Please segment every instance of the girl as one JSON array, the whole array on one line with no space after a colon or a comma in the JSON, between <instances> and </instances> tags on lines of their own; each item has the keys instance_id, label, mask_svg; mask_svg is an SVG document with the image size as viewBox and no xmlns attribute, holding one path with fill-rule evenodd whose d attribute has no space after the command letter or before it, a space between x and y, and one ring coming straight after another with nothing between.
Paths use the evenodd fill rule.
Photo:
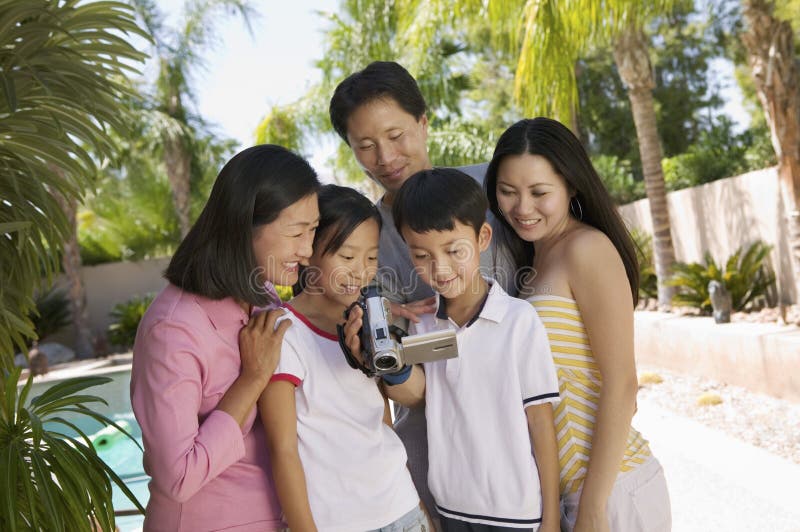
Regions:
<instances>
[{"instance_id":1,"label":"girl","mask_svg":"<svg viewBox=\"0 0 800 532\"><path fill-rule=\"evenodd\" d=\"M283 528L261 424L256 421L256 402L277 365L283 335L290 322L274 328L281 311L256 312L277 302L272 283L291 284L297 280L298 266L311 256L314 231L319 217L316 191L319 185L314 170L300 157L279 146L263 145L246 149L231 159L219 173L204 210L173 256L165 275L169 283L145 312L135 340L131 382L132 407L143 434L145 471L152 477L144 529L148 531L187 531L233 529L244 532L279 530Z\"/></svg>"},{"instance_id":2,"label":"girl","mask_svg":"<svg viewBox=\"0 0 800 532\"><path fill-rule=\"evenodd\" d=\"M319 195L320 221L309 266L301 275L302 291L287 304L293 325L285 337L281 361L269 387L259 401L259 409L265 426L276 486L290 530L321 531L377 530L388 531L425 531L428 525L406 465L407 457L403 446L391 427L387 400L382 396L376 381L349 367L339 346L335 325L343 320L343 311L358 298L360 289L370 283L377 271L377 256L381 219L378 210L363 196L350 188L328 185L322 188Z\"/></svg>"},{"instance_id":3,"label":"girl","mask_svg":"<svg viewBox=\"0 0 800 532\"><path fill-rule=\"evenodd\" d=\"M633 244L609 196L578 139L563 124L545 117L520 121L509 128L499 140L487 172L485 187L492 212L498 217L500 238L515 258L521 294L535 306L547 329L558 374L561 401L555 412L559 446L563 529L579 531L667 532L671 526L670 504L663 471L642 436L630 426L636 407L637 382L633 340L633 311L638 298L638 269Z\"/></svg>"}]
</instances>

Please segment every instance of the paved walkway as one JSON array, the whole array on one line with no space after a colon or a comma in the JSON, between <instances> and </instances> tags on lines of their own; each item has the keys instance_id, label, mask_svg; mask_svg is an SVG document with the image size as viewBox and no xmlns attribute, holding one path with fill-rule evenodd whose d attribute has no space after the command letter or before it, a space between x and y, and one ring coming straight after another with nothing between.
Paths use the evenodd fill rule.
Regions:
<instances>
[{"instance_id":1,"label":"paved walkway","mask_svg":"<svg viewBox=\"0 0 800 532\"><path fill-rule=\"evenodd\" d=\"M800 532L800 465L794 463L742 442L692 420L679 416L641 398L633 424L650 442L652 450L664 467L671 495L674 532Z\"/></svg>"}]
</instances>

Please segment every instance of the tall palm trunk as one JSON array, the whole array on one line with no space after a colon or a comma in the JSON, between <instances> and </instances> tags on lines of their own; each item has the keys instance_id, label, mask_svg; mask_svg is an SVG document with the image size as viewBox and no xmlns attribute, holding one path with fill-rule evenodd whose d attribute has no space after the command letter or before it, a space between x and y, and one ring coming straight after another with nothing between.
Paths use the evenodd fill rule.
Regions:
<instances>
[{"instance_id":1,"label":"tall palm trunk","mask_svg":"<svg viewBox=\"0 0 800 532\"><path fill-rule=\"evenodd\" d=\"M173 201L178 218L181 237L185 237L191 228L190 213L190 177L191 159L185 147L183 137L169 137L165 139L164 150L164 156L168 177L172 192Z\"/></svg>"},{"instance_id":2,"label":"tall palm trunk","mask_svg":"<svg viewBox=\"0 0 800 532\"><path fill-rule=\"evenodd\" d=\"M661 164L662 152L657 131L656 116L652 91L655 85L650 62L646 37L640 29L633 27L619 36L615 44L614 57L621 78L627 89L636 128L646 192L648 198L654 233L654 257L656 273L658 280L658 306L663 310L670 309L674 288L665 284L670 275L675 256L671 235L670 222L665 183Z\"/></svg>"},{"instance_id":3,"label":"tall palm trunk","mask_svg":"<svg viewBox=\"0 0 800 532\"><path fill-rule=\"evenodd\" d=\"M795 291L800 294L800 198L800 74L794 48L792 28L788 22L774 18L774 2L769 0L743 0L744 16L747 27L741 38L747 50L748 60L758 96L763 108L770 130L772 143L778 160L778 171L781 193L787 216L791 260L795 282ZM790 294L781 293L782 304L789 303Z\"/></svg>"},{"instance_id":4,"label":"tall palm trunk","mask_svg":"<svg viewBox=\"0 0 800 532\"><path fill-rule=\"evenodd\" d=\"M92 336L87 309L85 288L81 274L81 268L82 264L77 235L76 215L77 211L77 198L67 199L58 192L52 192L55 198L61 207L71 227L70 236L63 243L62 268L68 284L67 295L70 303L71 317L76 335L75 340L75 350L78 358L90 358L94 356Z\"/></svg>"},{"instance_id":5,"label":"tall palm trunk","mask_svg":"<svg viewBox=\"0 0 800 532\"><path fill-rule=\"evenodd\" d=\"M186 144L187 140L182 132L166 132L164 140L164 157L166 169L172 192L173 201L178 218L181 237L185 237L191 228L190 211L191 154ZM177 90L168 98L167 114L172 117L183 121L184 112L180 96Z\"/></svg>"}]
</instances>

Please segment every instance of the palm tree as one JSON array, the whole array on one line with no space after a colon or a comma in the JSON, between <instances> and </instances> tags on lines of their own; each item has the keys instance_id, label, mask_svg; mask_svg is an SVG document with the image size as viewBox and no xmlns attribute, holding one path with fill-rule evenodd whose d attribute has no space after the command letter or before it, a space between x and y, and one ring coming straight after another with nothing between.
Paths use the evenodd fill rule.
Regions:
<instances>
[{"instance_id":1,"label":"palm tree","mask_svg":"<svg viewBox=\"0 0 800 532\"><path fill-rule=\"evenodd\" d=\"M96 161L112 155L111 130L125 131L126 100L131 94L126 78L145 57L126 40L133 35L146 38L128 6L116 1L84 2L77 0L0 0L0 68L2 83L0 98L0 277L0 454L3 458L0 480L5 501L0 510L0 530L114 530L111 480L144 511L118 476L98 457L85 433L76 438L63 433L65 428L76 428L63 414L77 412L105 424L111 421L85 406L102 400L81 392L109 380L100 376L65 380L28 402L33 377L19 389L20 369L13 366L14 348L25 350L25 339L36 336L27 316L34 305L31 295L43 276L49 280L57 269L63 245L73 227L58 198L71 206L91 183Z\"/></svg>"},{"instance_id":2,"label":"palm tree","mask_svg":"<svg viewBox=\"0 0 800 532\"><path fill-rule=\"evenodd\" d=\"M401 40L423 55L436 37L436 28L469 25L489 20L496 45L515 60L515 98L527 115L552 115L569 124L575 124L573 117L578 104L576 74L576 61L594 46L609 43L614 45L614 56L620 76L627 87L636 126L646 188L654 229L654 254L658 279L659 307L670 307L673 289L666 284L674 258L665 188L661 164L662 154L656 127L656 117L652 93L654 82L649 58L648 43L643 31L644 24L656 16L670 12L677 0L655 0L644 2L629 0L579 0L568 2L553 0L469 0L451 7L449 2L403 2L398 17L398 25L407 30Z\"/></svg>"},{"instance_id":3,"label":"palm tree","mask_svg":"<svg viewBox=\"0 0 800 532\"><path fill-rule=\"evenodd\" d=\"M34 334L27 316L34 306L32 295L42 276L50 278L58 268L60 249L71 228L70 223L55 198L56 193L71 201L79 197L95 172L95 161L112 153L109 129L124 129L124 108L120 102L131 95L125 78L145 56L127 42L122 34L146 36L135 23L127 6L118 2L80 3L73 0L0 0L0 69L3 73L3 89L0 93L0 233L0 254L3 258L0 299L0 365L11 367L15 348L25 349L25 338Z\"/></svg>"},{"instance_id":4,"label":"palm tree","mask_svg":"<svg viewBox=\"0 0 800 532\"><path fill-rule=\"evenodd\" d=\"M778 172L782 198L789 228L789 243L796 287L800 287L800 71L793 41L793 31L789 22L779 19L775 14L775 2L771 0L742 0L746 28L741 37L746 49L752 77L770 130L772 143L778 160ZM800 288L795 289L800 294Z\"/></svg>"},{"instance_id":5,"label":"palm tree","mask_svg":"<svg viewBox=\"0 0 800 532\"><path fill-rule=\"evenodd\" d=\"M163 16L156 6L154 0L132 0L138 15L155 39L154 51L158 64L158 77L156 82L155 111L164 115L153 124L160 126L161 148L168 178L171 186L173 201L178 218L181 236L186 236L191 226L191 200L192 162L197 121L187 110L187 104L193 97L190 80L192 72L201 62L200 51L214 43L215 24L222 20L219 14L238 13L249 27L249 19L255 15L247 0L186 0L184 10L180 31L175 31L165 26Z\"/></svg>"},{"instance_id":6,"label":"palm tree","mask_svg":"<svg viewBox=\"0 0 800 532\"><path fill-rule=\"evenodd\" d=\"M489 158L496 138L503 129L511 103L505 85L510 85L510 76L493 59L490 43L479 35L470 36L469 51L460 32L427 32L430 41L422 54L412 49L416 45L403 39L413 31L400 26L398 15L402 2L379 0L345 0L337 14L321 13L331 24L325 35L324 56L316 63L322 74L322 81L295 102L269 109L256 131L256 141L282 144L300 152L308 151L316 136L333 134L328 114L328 104L335 88L346 76L376 60L394 60L404 65L418 81L429 108L428 115L431 122L428 146L432 164L452 166L470 164ZM371 197L379 197L383 190L365 179L365 174L355 161L348 146L342 142L329 163L334 168L337 181L357 186ZM463 111L465 98L471 98L470 108L489 107L466 117ZM477 62L467 59L465 52L483 59ZM444 16L438 10L425 16Z\"/></svg>"}]
</instances>

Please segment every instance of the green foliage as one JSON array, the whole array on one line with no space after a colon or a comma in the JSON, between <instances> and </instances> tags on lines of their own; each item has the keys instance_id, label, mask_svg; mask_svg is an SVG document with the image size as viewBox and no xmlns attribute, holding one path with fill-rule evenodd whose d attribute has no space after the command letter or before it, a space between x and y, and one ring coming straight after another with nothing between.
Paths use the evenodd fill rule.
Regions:
<instances>
[{"instance_id":1,"label":"green foliage","mask_svg":"<svg viewBox=\"0 0 800 532\"><path fill-rule=\"evenodd\" d=\"M150 128L147 122L155 114L139 109L130 139L115 138L120 153L102 171L78 215L78 236L83 264L93 264L124 260L140 260L171 255L181 240L177 214L171 199L171 190L164 163L158 127ZM191 206L193 219L198 215L206 201L216 175L234 149L234 141L217 139L209 133L193 129L190 143L192 167Z\"/></svg>"},{"instance_id":2,"label":"green foliage","mask_svg":"<svg viewBox=\"0 0 800 532\"><path fill-rule=\"evenodd\" d=\"M653 258L653 248L652 237L647 233L638 229L633 229L630 233L635 247L639 269L639 297L643 300L656 299L658 294L657 289L657 280Z\"/></svg>"},{"instance_id":3,"label":"green foliage","mask_svg":"<svg viewBox=\"0 0 800 532\"><path fill-rule=\"evenodd\" d=\"M33 324L37 339L41 340L69 325L71 320L70 303L64 290L51 289L40 293L36 298L36 310L30 317Z\"/></svg>"},{"instance_id":4,"label":"green foliage","mask_svg":"<svg viewBox=\"0 0 800 532\"><path fill-rule=\"evenodd\" d=\"M95 161L114 152L109 131L124 129L125 107L122 102L131 92L124 80L145 57L124 39L133 35L146 36L135 23L130 8L121 2L86 2L38 0L0 0L0 69L2 80L0 99L0 253L3 259L0 287L0 367L10 367L15 349L24 349L27 339L36 334L27 314L34 308L33 290L40 282L42 270L50 279L58 267L58 251L71 228L53 195L54 191L68 199L75 199L85 189L95 171Z\"/></svg>"},{"instance_id":5,"label":"green foliage","mask_svg":"<svg viewBox=\"0 0 800 532\"><path fill-rule=\"evenodd\" d=\"M662 165L667 190L676 190L699 185L720 179L735 176L749 171L766 167L775 164L774 155L767 131L750 129L740 134L733 133L731 120L724 119L709 130L701 133L697 143L692 145L687 152L673 157L664 159Z\"/></svg>"},{"instance_id":6,"label":"green foliage","mask_svg":"<svg viewBox=\"0 0 800 532\"><path fill-rule=\"evenodd\" d=\"M632 202L645 197L644 181L634 179L629 163L614 156L600 155L591 158L593 165L601 178L606 188L615 202L620 205Z\"/></svg>"},{"instance_id":7,"label":"green foliage","mask_svg":"<svg viewBox=\"0 0 800 532\"><path fill-rule=\"evenodd\" d=\"M768 263L768 256L772 247L761 241L757 241L745 250L741 247L725 261L724 265L716 263L709 251L705 253L704 263L676 263L673 267L674 275L667 283L679 288L672 303L679 306L689 306L699 309L702 313L709 314L713 311L708 290L708 283L712 280L720 281L727 289L731 296L734 311L745 310L763 300L769 289L775 284L775 275Z\"/></svg>"},{"instance_id":8,"label":"green foliage","mask_svg":"<svg viewBox=\"0 0 800 532\"><path fill-rule=\"evenodd\" d=\"M658 17L648 25L647 32L653 36L650 49L656 86L653 91L659 136L665 157L683 153L698 140L700 134L712 126L714 121L710 112L719 108L722 102L717 88L710 84L709 62L723 53L713 32L709 31L715 21L713 13L702 17L692 2L681 2L672 13ZM631 162L638 178L641 174L639 149L627 92L618 74L611 49L607 46L599 46L578 60L576 68L580 107L579 112L581 136L592 154L613 155Z\"/></svg>"},{"instance_id":9,"label":"green foliage","mask_svg":"<svg viewBox=\"0 0 800 532\"><path fill-rule=\"evenodd\" d=\"M99 458L89 437L66 417L76 414L88 417L104 425L111 425L131 437L124 429L106 417L90 410L87 405L106 402L98 397L81 393L86 389L112 381L106 377L81 377L60 382L26 404L32 383L32 375L21 389L17 387L21 368L0 372L0 461L4 465L0 470L0 490L3 494L3 508L0 512L0 529L11 532L19 530L94 531L93 519L103 531L113 531L115 527L111 481L115 483L143 514L144 508L111 468ZM44 429L45 423L56 428ZM67 434L71 430L79 436Z\"/></svg>"},{"instance_id":10,"label":"green foliage","mask_svg":"<svg viewBox=\"0 0 800 532\"><path fill-rule=\"evenodd\" d=\"M135 296L124 302L115 305L110 313L112 321L107 330L107 337L110 343L117 346L128 348L132 346L134 342L139 324L144 314L156 295L154 294L146 294L142 296Z\"/></svg>"},{"instance_id":11,"label":"green foliage","mask_svg":"<svg viewBox=\"0 0 800 532\"><path fill-rule=\"evenodd\" d=\"M292 299L293 295L293 288L290 286L279 285L275 285L275 290L279 297L282 302L286 302Z\"/></svg>"}]
</instances>

